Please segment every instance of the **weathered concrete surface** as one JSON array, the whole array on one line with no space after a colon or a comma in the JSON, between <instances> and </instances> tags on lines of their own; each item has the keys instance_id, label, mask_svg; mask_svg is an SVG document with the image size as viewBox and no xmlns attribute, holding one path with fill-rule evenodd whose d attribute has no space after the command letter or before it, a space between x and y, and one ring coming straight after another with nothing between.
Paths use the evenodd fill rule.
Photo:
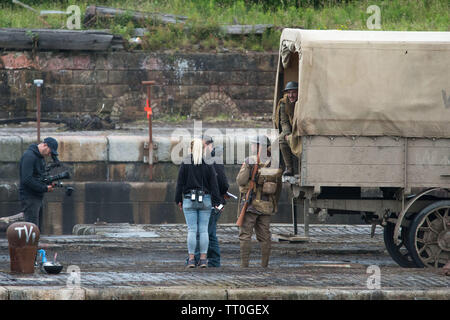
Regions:
<instances>
[{"instance_id":1,"label":"weathered concrete surface","mask_svg":"<svg viewBox=\"0 0 450 320\"><path fill-rule=\"evenodd\" d=\"M87 231L84 236L42 236L41 246L45 249L50 260L57 251L59 263L65 267L59 275L47 275L36 269L35 274L26 276L9 273L8 242L0 236L0 299L132 299L219 300L376 300L402 299L407 300L450 300L450 278L433 269L407 269L398 267L384 250L381 229L377 228L374 239L369 236L370 226L311 225L311 241L300 243L277 242L274 236L269 268L260 268L260 252L258 244L254 241L249 268L240 268L238 234L238 228L233 225L219 224L217 233L221 248L222 266L218 268L197 269L186 269L184 265L186 254L186 225L134 225L118 224L104 226L80 225L77 232ZM380 288L371 290L367 285L371 273L367 272L369 265L380 267ZM67 287L71 276L68 272L68 266L77 266L79 270L79 286ZM275 224L271 226L273 234L291 232L292 226Z\"/></svg>"},{"instance_id":2,"label":"weathered concrete surface","mask_svg":"<svg viewBox=\"0 0 450 320\"><path fill-rule=\"evenodd\" d=\"M21 156L22 156L22 147L21 149L22 142L21 138L16 136L6 136L8 137L3 137L0 141L0 162L14 162L19 161Z\"/></svg>"},{"instance_id":3,"label":"weathered concrete surface","mask_svg":"<svg viewBox=\"0 0 450 320\"><path fill-rule=\"evenodd\" d=\"M268 288L231 289L227 291L229 300L242 300L246 299L253 300L423 300L450 300L450 290L446 289L432 290L373 290L329 289L322 289L303 287L291 287L287 288L273 287Z\"/></svg>"},{"instance_id":4,"label":"weathered concrete surface","mask_svg":"<svg viewBox=\"0 0 450 320\"><path fill-rule=\"evenodd\" d=\"M125 135L119 135L113 132L96 133L96 135L70 135L53 132L41 133L42 139L50 135L58 140L59 144L58 150L60 160L71 169L74 181L148 181L148 150L143 149L148 142L148 133ZM154 146L153 159L154 167L154 179L158 181L176 180L178 170L171 170L172 165L175 169L188 152L188 145L194 136L201 134L191 129L173 128L173 133L159 135L155 132L153 136ZM35 143L35 135L19 132L15 135L0 133L0 164L8 168L7 170L0 169L0 181L15 179L19 176L19 169L17 164L24 151L28 148L30 144ZM216 145L224 147L223 163L229 166L241 165L249 151L247 135L271 134L270 129L261 128L242 131L231 132L216 130L214 138L217 142Z\"/></svg>"},{"instance_id":5,"label":"weathered concrete surface","mask_svg":"<svg viewBox=\"0 0 450 320\"><path fill-rule=\"evenodd\" d=\"M85 290L80 288L73 288L75 289L56 287L57 288L47 287L17 287L12 286L8 287L3 287L7 292L9 296L9 300L85 300Z\"/></svg>"},{"instance_id":6,"label":"weathered concrete surface","mask_svg":"<svg viewBox=\"0 0 450 320\"><path fill-rule=\"evenodd\" d=\"M109 136L108 139L108 157L109 161L116 162L143 162L144 150L143 146L146 141L148 144L148 137L140 136Z\"/></svg>"},{"instance_id":7,"label":"weathered concrete surface","mask_svg":"<svg viewBox=\"0 0 450 320\"><path fill-rule=\"evenodd\" d=\"M180 287L150 287L130 288L126 287L102 289L96 289L86 288L86 300L227 300L227 291L224 289L198 286L194 287L178 286Z\"/></svg>"},{"instance_id":8,"label":"weathered concrete surface","mask_svg":"<svg viewBox=\"0 0 450 320\"><path fill-rule=\"evenodd\" d=\"M181 286L166 288L143 287L135 288L125 287L103 288L76 288L72 289L55 287L30 288L26 287L0 287L0 292L5 293L0 296L0 300L258 300L262 301L273 300L450 300L450 291L444 289L434 290L368 290L322 289L303 287L279 287L259 288L233 289L202 287L188 288Z\"/></svg>"},{"instance_id":9,"label":"weathered concrete surface","mask_svg":"<svg viewBox=\"0 0 450 320\"><path fill-rule=\"evenodd\" d=\"M0 287L0 300L9 300L9 296L8 291L6 288L2 287Z\"/></svg>"},{"instance_id":10,"label":"weathered concrete surface","mask_svg":"<svg viewBox=\"0 0 450 320\"><path fill-rule=\"evenodd\" d=\"M64 136L62 137L54 137L59 142L58 150L60 161L69 162L98 162L107 161L108 157L107 152L107 142L106 137L101 136L99 137L70 136Z\"/></svg>"},{"instance_id":11,"label":"weathered concrete surface","mask_svg":"<svg viewBox=\"0 0 450 320\"><path fill-rule=\"evenodd\" d=\"M71 163L90 162L94 163L103 162L111 163L144 162L144 156L148 157L148 150L144 151L144 146L148 141L148 133L123 135L118 135L113 132L97 132L95 136L91 135L68 135L55 132L41 133L42 139L50 135L59 141L58 153L60 161ZM195 132L191 128L187 129L173 128L172 132L167 135L153 134L154 150L154 163L172 163L179 164L188 151L189 144L192 138L201 134L203 131ZM233 131L219 130L209 131L215 134L216 145L222 146L224 150L223 163L229 165L242 164L245 156L249 154L248 135L266 134L271 136L272 132L269 128L254 129L250 128ZM0 163L17 162L30 144L35 143L36 135L20 133L16 135L7 135L0 133ZM276 141L274 136L272 142Z\"/></svg>"}]
</instances>

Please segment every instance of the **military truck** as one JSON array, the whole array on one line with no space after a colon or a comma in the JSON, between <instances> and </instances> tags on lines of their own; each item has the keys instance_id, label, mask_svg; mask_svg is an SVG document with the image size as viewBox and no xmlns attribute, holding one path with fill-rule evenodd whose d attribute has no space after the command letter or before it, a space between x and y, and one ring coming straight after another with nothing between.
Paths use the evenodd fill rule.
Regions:
<instances>
[{"instance_id":1,"label":"military truck","mask_svg":"<svg viewBox=\"0 0 450 320\"><path fill-rule=\"evenodd\" d=\"M289 144L298 161L295 175L282 179L292 187L293 202L304 205L305 232L308 237L309 214L325 213L361 214L374 231L377 225L383 226L385 246L392 258L402 267L443 267L450 259L450 32L398 32L283 29L280 41L280 50L274 97L274 114L284 87L289 81L297 81L299 85L298 99L295 108Z\"/></svg>"}]
</instances>

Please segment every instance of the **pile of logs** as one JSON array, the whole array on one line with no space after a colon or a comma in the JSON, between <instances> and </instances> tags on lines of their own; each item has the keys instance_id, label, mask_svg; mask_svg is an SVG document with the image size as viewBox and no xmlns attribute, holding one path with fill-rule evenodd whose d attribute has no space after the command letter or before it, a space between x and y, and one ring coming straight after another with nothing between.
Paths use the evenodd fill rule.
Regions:
<instances>
[{"instance_id":1,"label":"pile of logs","mask_svg":"<svg viewBox=\"0 0 450 320\"><path fill-rule=\"evenodd\" d=\"M24 221L24 216L23 212L19 212L21 213L11 216L9 216L0 218L0 232L4 232L7 230L8 226L15 222Z\"/></svg>"},{"instance_id":2,"label":"pile of logs","mask_svg":"<svg viewBox=\"0 0 450 320\"><path fill-rule=\"evenodd\" d=\"M84 30L80 31L70 30L42 29L16 29L4 28L0 30L0 48L11 49L22 49L29 50L33 49L48 50L77 50L100 51L107 50L122 43L121 36L120 40L109 32L93 30Z\"/></svg>"},{"instance_id":3,"label":"pile of logs","mask_svg":"<svg viewBox=\"0 0 450 320\"><path fill-rule=\"evenodd\" d=\"M49 50L74 50L89 51L124 50L124 39L119 35L114 35L108 30L72 30L50 29L24 29L2 28L0 31L0 49ZM84 26L87 28L93 24L97 19L111 19L123 15L127 15L134 21L140 23L144 20L150 20L165 24L185 23L188 17L176 15L159 13L149 13L97 6L89 6L86 10L84 18ZM252 34L261 35L268 29L273 28L273 25L267 24L259 25L225 25L221 26L222 32L229 35L247 35ZM141 36L148 30L144 28L137 28L135 31L135 36Z\"/></svg>"},{"instance_id":4,"label":"pile of logs","mask_svg":"<svg viewBox=\"0 0 450 320\"><path fill-rule=\"evenodd\" d=\"M84 19L84 26L87 27L91 26L96 19L111 19L123 15L128 15L131 19L133 21L138 24L142 24L143 21L148 20L154 21L163 24L168 24L185 23L189 17L176 15L159 13L149 13L112 8L92 5L87 8ZM224 25L220 27L225 34L234 35L263 34L268 29L273 28L273 24L245 25L237 25ZM139 32L138 30L136 36L140 36Z\"/></svg>"},{"instance_id":5,"label":"pile of logs","mask_svg":"<svg viewBox=\"0 0 450 320\"><path fill-rule=\"evenodd\" d=\"M84 26L89 27L98 19L109 19L114 18L120 16L129 16L135 23L140 23L144 20L150 20L158 22L164 24L173 24L181 22L185 22L188 18L185 16L174 15L170 14L156 13L149 13L112 8L99 6L91 5L86 10L84 18Z\"/></svg>"},{"instance_id":6,"label":"pile of logs","mask_svg":"<svg viewBox=\"0 0 450 320\"><path fill-rule=\"evenodd\" d=\"M100 130L110 130L115 129L116 123L108 116L103 117L99 115L95 114L92 115L88 114L83 115L56 119L48 118L41 118L41 123L45 122L50 123L63 124L66 126L60 129L65 130L88 130L86 131L93 130L91 131ZM17 124L25 122L35 122L37 118L27 117L21 117L23 118L18 118L0 119L0 125L7 124Z\"/></svg>"}]
</instances>

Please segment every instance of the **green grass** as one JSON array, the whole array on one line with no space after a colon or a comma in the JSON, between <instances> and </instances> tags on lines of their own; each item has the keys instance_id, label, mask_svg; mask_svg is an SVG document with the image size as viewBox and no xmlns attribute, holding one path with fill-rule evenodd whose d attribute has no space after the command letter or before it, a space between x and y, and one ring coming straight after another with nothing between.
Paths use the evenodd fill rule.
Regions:
<instances>
[{"instance_id":1,"label":"green grass","mask_svg":"<svg viewBox=\"0 0 450 320\"><path fill-rule=\"evenodd\" d=\"M450 31L450 24L448 0L403 0L381 1L377 0L355 1L324 0L320 1L296 0L273 1L225 0L175 0L131 1L105 0L94 2L98 5L139 11L168 13L187 16L189 20L184 24L162 26L150 21L138 25L127 15L117 18L112 21L98 21L94 28L103 29L107 28L127 38L131 37L134 27L146 27L150 30L143 40L143 49L150 50L162 49L208 51L224 49L260 51L278 50L280 30L285 27L300 27L312 29L367 30L366 22L370 14L366 13L367 7L371 5L378 5L381 10L381 30L416 31ZM0 0L0 27L17 28L48 28L35 13L5 0ZM277 28L261 36L232 37L222 34L219 29L220 24L274 24ZM65 11L68 6L74 4L80 7L83 21L83 15L87 6L93 2L84 0L43 1L21 0L38 10L58 10ZM52 28L61 29L65 28L67 16L54 15L45 19ZM278 6L267 6L271 3L278 3ZM313 7L314 1L320 5Z\"/></svg>"}]
</instances>

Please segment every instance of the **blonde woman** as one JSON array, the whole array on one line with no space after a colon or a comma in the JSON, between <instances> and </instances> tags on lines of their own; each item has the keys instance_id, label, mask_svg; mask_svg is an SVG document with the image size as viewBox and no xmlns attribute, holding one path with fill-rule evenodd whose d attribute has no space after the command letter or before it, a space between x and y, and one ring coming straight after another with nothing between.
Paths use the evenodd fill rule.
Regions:
<instances>
[{"instance_id":1,"label":"blonde woman","mask_svg":"<svg viewBox=\"0 0 450 320\"><path fill-rule=\"evenodd\" d=\"M203 158L204 153L202 139L194 139L191 143L191 154L184 158L180 167L177 182L175 201L184 214L188 228L187 243L189 257L187 266L190 268L195 268L196 264L194 255L197 243L197 231L199 235L200 260L198 265L202 268L207 268L207 259L206 257L209 243L208 226L211 212L211 208L220 205L222 202L219 192L216 174L213 166L206 164Z\"/></svg>"}]
</instances>

